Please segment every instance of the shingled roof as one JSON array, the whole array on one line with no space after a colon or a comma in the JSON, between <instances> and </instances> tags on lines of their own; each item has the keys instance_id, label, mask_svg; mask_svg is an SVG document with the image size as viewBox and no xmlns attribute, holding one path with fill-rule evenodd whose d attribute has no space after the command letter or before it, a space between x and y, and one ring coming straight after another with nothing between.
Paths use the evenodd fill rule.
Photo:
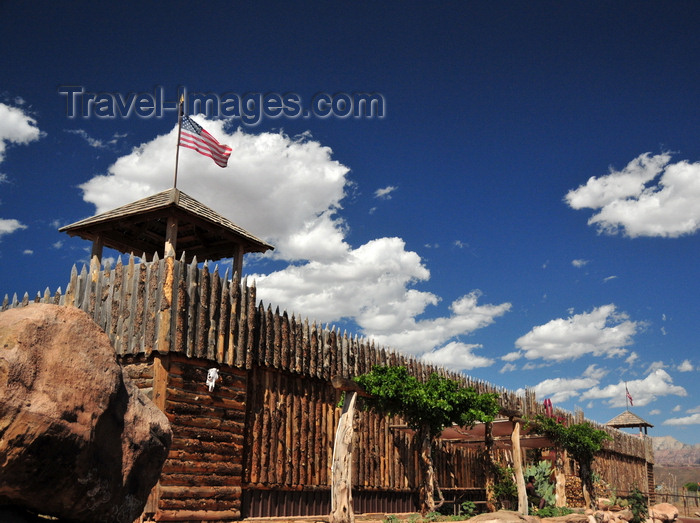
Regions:
<instances>
[{"instance_id":1,"label":"shingled roof","mask_svg":"<svg viewBox=\"0 0 700 523\"><path fill-rule=\"evenodd\" d=\"M237 245L242 246L244 252L264 252L274 248L211 209L176 188L173 188L63 227L59 231L93 241L101 238L103 245L123 253L146 254L150 256L156 252L163 256L168 217L176 217L178 225L176 253L178 257L184 252L186 260L191 261L195 255L199 261L216 260L233 256Z\"/></svg>"},{"instance_id":2,"label":"shingled roof","mask_svg":"<svg viewBox=\"0 0 700 523\"><path fill-rule=\"evenodd\" d=\"M606 423L605 425L617 428L648 427L651 428L654 426L630 411L628 410L620 414Z\"/></svg>"}]
</instances>

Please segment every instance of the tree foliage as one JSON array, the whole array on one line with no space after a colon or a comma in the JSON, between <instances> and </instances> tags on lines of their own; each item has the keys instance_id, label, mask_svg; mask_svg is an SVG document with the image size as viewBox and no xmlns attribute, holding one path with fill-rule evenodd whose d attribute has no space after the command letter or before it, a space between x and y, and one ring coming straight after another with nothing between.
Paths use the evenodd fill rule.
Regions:
<instances>
[{"instance_id":1,"label":"tree foliage","mask_svg":"<svg viewBox=\"0 0 700 523\"><path fill-rule=\"evenodd\" d=\"M541 415L537 415L534 420L529 423L530 430L551 440L554 445L564 450L579 463L579 475L584 486L584 497L588 496L587 492L593 495L592 466L595 454L601 450L604 442L613 439L603 430L597 429L588 422L566 425L564 420ZM592 504L592 498L587 501Z\"/></svg>"},{"instance_id":2,"label":"tree foliage","mask_svg":"<svg viewBox=\"0 0 700 523\"><path fill-rule=\"evenodd\" d=\"M371 395L365 402L367 406L385 414L400 414L410 427L417 430L429 429L431 438L439 435L445 427L450 426L454 423L460 426L472 426L477 422L492 422L499 410L496 393L478 393L472 388L461 387L456 381L444 378L434 373L424 383L409 374L404 366L374 366L371 372L357 377L354 380Z\"/></svg>"},{"instance_id":3,"label":"tree foliage","mask_svg":"<svg viewBox=\"0 0 700 523\"><path fill-rule=\"evenodd\" d=\"M553 444L563 449L581 465L590 467L596 453L602 449L604 441L613 439L603 430L597 429L588 422L574 424L567 426L562 420L541 415L537 415L528 425L533 432L544 436L551 440Z\"/></svg>"}]
</instances>

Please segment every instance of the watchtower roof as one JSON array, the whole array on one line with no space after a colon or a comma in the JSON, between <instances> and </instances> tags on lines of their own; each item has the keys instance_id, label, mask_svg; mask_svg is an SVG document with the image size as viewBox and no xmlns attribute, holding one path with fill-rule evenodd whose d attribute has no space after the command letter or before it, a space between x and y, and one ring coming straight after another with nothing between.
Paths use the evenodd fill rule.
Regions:
<instances>
[{"instance_id":1,"label":"watchtower roof","mask_svg":"<svg viewBox=\"0 0 700 523\"><path fill-rule=\"evenodd\" d=\"M628 410L627 410L604 424L616 428L648 427L651 428L654 426L640 417Z\"/></svg>"},{"instance_id":2,"label":"watchtower roof","mask_svg":"<svg viewBox=\"0 0 700 523\"><path fill-rule=\"evenodd\" d=\"M103 245L123 253L146 254L150 257L157 251L162 258L166 236L166 231L169 218L177 223L176 253L178 257L184 252L186 260L191 261L195 255L198 260L217 260L235 255L237 247L242 249L243 253L254 252L262 253L275 248L175 187L60 228L59 231L91 241L101 241Z\"/></svg>"}]
</instances>

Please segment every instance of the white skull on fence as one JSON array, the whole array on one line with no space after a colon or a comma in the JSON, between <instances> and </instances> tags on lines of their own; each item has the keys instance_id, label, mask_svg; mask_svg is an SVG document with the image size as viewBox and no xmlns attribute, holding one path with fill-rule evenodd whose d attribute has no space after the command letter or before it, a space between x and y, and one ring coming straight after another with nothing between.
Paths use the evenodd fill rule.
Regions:
<instances>
[{"instance_id":1,"label":"white skull on fence","mask_svg":"<svg viewBox=\"0 0 700 523\"><path fill-rule=\"evenodd\" d=\"M207 375L206 384L209 388L209 392L212 392L214 390L215 384L219 376L218 373L218 369L214 368L210 368L208 371Z\"/></svg>"}]
</instances>

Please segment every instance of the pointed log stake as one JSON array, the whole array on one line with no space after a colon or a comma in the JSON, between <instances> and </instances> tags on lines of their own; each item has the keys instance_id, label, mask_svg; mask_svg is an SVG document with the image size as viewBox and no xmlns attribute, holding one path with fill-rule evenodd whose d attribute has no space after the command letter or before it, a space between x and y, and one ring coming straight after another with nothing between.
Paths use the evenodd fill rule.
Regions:
<instances>
[{"instance_id":1,"label":"pointed log stake","mask_svg":"<svg viewBox=\"0 0 700 523\"><path fill-rule=\"evenodd\" d=\"M339 419L334 444L332 466L332 479L330 523L354 523L354 516L352 496L352 458L353 436L353 422L357 393L349 390L346 394L342 412Z\"/></svg>"}]
</instances>

